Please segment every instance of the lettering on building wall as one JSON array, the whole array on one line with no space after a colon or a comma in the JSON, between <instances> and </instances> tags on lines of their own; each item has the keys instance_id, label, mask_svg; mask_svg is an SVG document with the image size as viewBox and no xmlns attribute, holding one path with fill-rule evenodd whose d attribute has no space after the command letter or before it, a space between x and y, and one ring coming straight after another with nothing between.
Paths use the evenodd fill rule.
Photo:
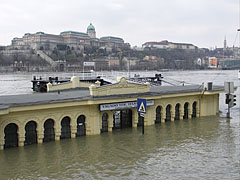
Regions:
<instances>
[{"instance_id":1,"label":"lettering on building wall","mask_svg":"<svg viewBox=\"0 0 240 180\"><path fill-rule=\"evenodd\" d=\"M101 111L116 110L124 109L135 108L137 107L137 101L133 101L131 102L126 102L118 103L104 104L100 104L99 106L99 110ZM153 106L154 104L154 100L147 100L147 106Z\"/></svg>"}]
</instances>

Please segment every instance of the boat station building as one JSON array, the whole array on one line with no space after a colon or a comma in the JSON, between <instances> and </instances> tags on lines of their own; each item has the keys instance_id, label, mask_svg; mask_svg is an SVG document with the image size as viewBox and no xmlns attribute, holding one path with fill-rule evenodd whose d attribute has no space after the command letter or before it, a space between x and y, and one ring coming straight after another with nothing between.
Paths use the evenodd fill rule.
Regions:
<instances>
[{"instance_id":1,"label":"boat station building","mask_svg":"<svg viewBox=\"0 0 240 180\"><path fill-rule=\"evenodd\" d=\"M59 140L69 138L76 138L87 135L97 135L103 133L110 132L116 129L129 128L135 128L142 125L137 110L137 98L143 98L147 100L147 112L144 119L144 126L149 126L158 123L164 123L167 121L172 121L218 115L219 109L219 94L225 90L222 86L214 86L208 90L201 85L197 86L152 86L148 83L140 84L128 82L125 78L121 78L117 83L113 84L100 86L99 83L92 84L88 87L80 87L69 90L61 90L44 93L38 93L21 95L1 96L0 101L0 149L22 146L33 144Z\"/></svg>"}]
</instances>

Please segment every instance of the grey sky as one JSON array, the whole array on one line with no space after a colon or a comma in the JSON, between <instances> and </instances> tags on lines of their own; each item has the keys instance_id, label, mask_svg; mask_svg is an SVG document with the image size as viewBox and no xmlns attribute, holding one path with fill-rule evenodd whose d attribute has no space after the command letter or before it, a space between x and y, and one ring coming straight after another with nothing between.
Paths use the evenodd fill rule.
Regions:
<instances>
[{"instance_id":1,"label":"grey sky","mask_svg":"<svg viewBox=\"0 0 240 180\"><path fill-rule=\"evenodd\" d=\"M147 41L155 41L168 40L174 42L179 42L192 43L200 47L223 47L224 36L226 35L228 46L232 46L236 37L239 21L239 0L40 0L0 0L0 45L9 45L14 37L22 37L26 32L33 33L40 31L52 34L58 34L63 31L70 30L84 32L91 21L96 29L97 37L107 36L108 35L121 37L132 45L136 45L140 46Z\"/></svg>"}]
</instances>

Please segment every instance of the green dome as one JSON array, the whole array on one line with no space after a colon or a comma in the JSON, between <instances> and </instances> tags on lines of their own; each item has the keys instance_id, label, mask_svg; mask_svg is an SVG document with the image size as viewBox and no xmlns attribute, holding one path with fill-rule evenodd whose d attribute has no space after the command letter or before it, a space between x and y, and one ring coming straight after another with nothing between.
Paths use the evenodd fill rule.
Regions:
<instances>
[{"instance_id":1,"label":"green dome","mask_svg":"<svg viewBox=\"0 0 240 180\"><path fill-rule=\"evenodd\" d=\"M87 30L95 30L95 28L92 24L91 22L90 24L87 28Z\"/></svg>"}]
</instances>

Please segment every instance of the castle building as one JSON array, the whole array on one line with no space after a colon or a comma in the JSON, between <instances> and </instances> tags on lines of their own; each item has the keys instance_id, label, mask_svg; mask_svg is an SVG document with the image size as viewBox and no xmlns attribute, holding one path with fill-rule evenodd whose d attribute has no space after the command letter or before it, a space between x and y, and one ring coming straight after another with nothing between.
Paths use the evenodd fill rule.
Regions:
<instances>
[{"instance_id":1,"label":"castle building","mask_svg":"<svg viewBox=\"0 0 240 180\"><path fill-rule=\"evenodd\" d=\"M87 32L67 31L61 32L60 35L49 34L42 32L38 32L33 34L27 33L21 38L14 38L12 41L11 48L18 49L27 49L31 48L35 50L53 50L59 45L65 45L70 47L71 48L80 48L88 46L95 47L119 48L120 48L124 46L124 41L122 38L109 36L104 37L100 38L100 39L96 37L96 31L94 26L93 26L91 22L90 24L87 28Z\"/></svg>"},{"instance_id":2,"label":"castle building","mask_svg":"<svg viewBox=\"0 0 240 180\"><path fill-rule=\"evenodd\" d=\"M105 44L106 47L115 48L120 48L124 46L124 40L121 38L109 36L105 36L107 37L101 37L100 39L101 43L102 41L104 45Z\"/></svg>"}]
</instances>

